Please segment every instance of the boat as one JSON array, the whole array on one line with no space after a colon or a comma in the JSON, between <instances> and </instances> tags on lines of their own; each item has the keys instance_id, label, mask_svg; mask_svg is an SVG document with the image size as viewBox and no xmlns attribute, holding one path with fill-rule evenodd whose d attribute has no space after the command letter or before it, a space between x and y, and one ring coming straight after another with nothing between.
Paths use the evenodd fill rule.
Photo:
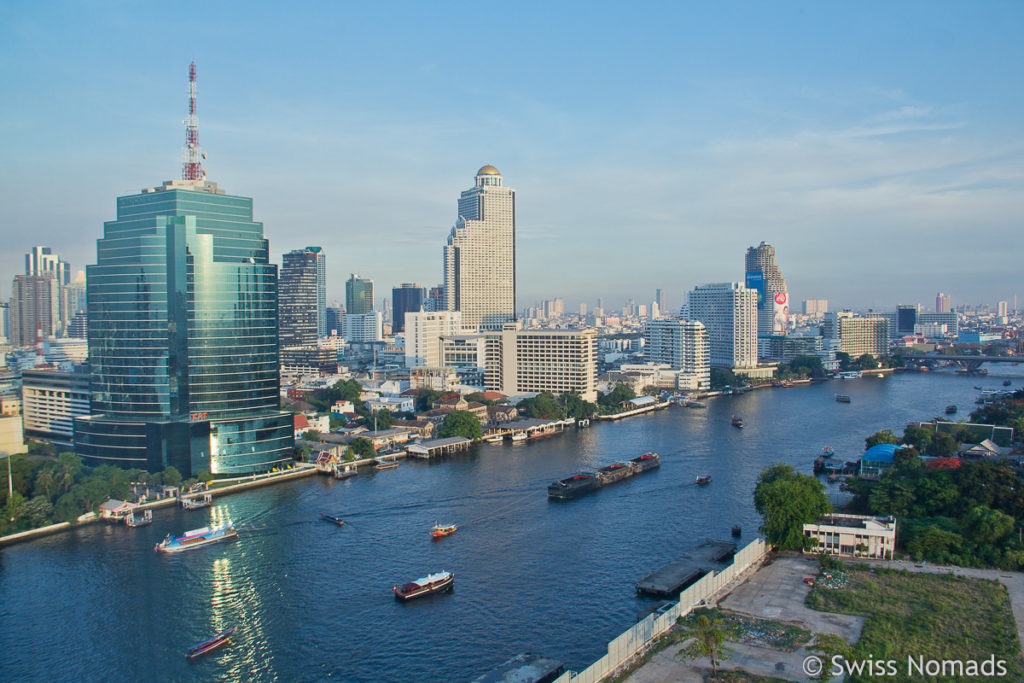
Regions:
<instances>
[{"instance_id":1,"label":"boat","mask_svg":"<svg viewBox=\"0 0 1024 683\"><path fill-rule=\"evenodd\" d=\"M498 443L502 442L504 438L503 435L495 435L485 438L484 440L489 443Z\"/></svg>"},{"instance_id":2,"label":"boat","mask_svg":"<svg viewBox=\"0 0 1024 683\"><path fill-rule=\"evenodd\" d=\"M339 526L344 525L344 520L340 517L326 513L321 512L320 517L325 520L335 524Z\"/></svg>"},{"instance_id":3,"label":"boat","mask_svg":"<svg viewBox=\"0 0 1024 683\"><path fill-rule=\"evenodd\" d=\"M631 476L634 472L633 468L623 462L619 462L598 469L596 473L602 485L614 483Z\"/></svg>"},{"instance_id":4,"label":"boat","mask_svg":"<svg viewBox=\"0 0 1024 683\"><path fill-rule=\"evenodd\" d=\"M153 520L152 511L148 509L144 510L135 509L124 518L125 524L129 527L137 527L151 524Z\"/></svg>"},{"instance_id":5,"label":"boat","mask_svg":"<svg viewBox=\"0 0 1024 683\"><path fill-rule=\"evenodd\" d=\"M836 377L843 379L858 379L862 378L862 373L859 371L844 371L836 374Z\"/></svg>"},{"instance_id":6,"label":"boat","mask_svg":"<svg viewBox=\"0 0 1024 683\"><path fill-rule=\"evenodd\" d=\"M826 458L834 457L834 450L831 446L827 446L822 449L821 455Z\"/></svg>"},{"instance_id":7,"label":"boat","mask_svg":"<svg viewBox=\"0 0 1024 683\"><path fill-rule=\"evenodd\" d=\"M548 495L551 498L562 499L570 499L600 488L601 482L594 473L580 473L564 479L554 482L548 486Z\"/></svg>"},{"instance_id":8,"label":"boat","mask_svg":"<svg viewBox=\"0 0 1024 683\"><path fill-rule=\"evenodd\" d=\"M982 387L980 386L974 386L973 389L980 391L982 390Z\"/></svg>"},{"instance_id":9,"label":"boat","mask_svg":"<svg viewBox=\"0 0 1024 683\"><path fill-rule=\"evenodd\" d=\"M212 494L208 493L198 495L190 495L182 496L180 500L182 507L187 510L193 510L208 507L212 505Z\"/></svg>"},{"instance_id":10,"label":"boat","mask_svg":"<svg viewBox=\"0 0 1024 683\"><path fill-rule=\"evenodd\" d=\"M687 400L684 404L685 407L692 408L707 408L706 403L696 400Z\"/></svg>"},{"instance_id":11,"label":"boat","mask_svg":"<svg viewBox=\"0 0 1024 683\"><path fill-rule=\"evenodd\" d=\"M189 648L187 654L188 658L193 660L207 653L224 645L236 631L237 627L233 626L222 631L212 638L194 645Z\"/></svg>"},{"instance_id":12,"label":"boat","mask_svg":"<svg viewBox=\"0 0 1024 683\"><path fill-rule=\"evenodd\" d=\"M396 468L401 464L395 460L391 460L377 459L374 468L377 471Z\"/></svg>"},{"instance_id":13,"label":"boat","mask_svg":"<svg viewBox=\"0 0 1024 683\"><path fill-rule=\"evenodd\" d=\"M952 414L957 412L959 408L955 405L951 404L945 407L945 413L948 414Z\"/></svg>"},{"instance_id":14,"label":"boat","mask_svg":"<svg viewBox=\"0 0 1024 683\"><path fill-rule=\"evenodd\" d=\"M179 552L230 539L237 536L237 532L230 521L222 524L189 531L179 537L174 537L172 533L167 535L164 540L155 546L155 551L169 553Z\"/></svg>"},{"instance_id":15,"label":"boat","mask_svg":"<svg viewBox=\"0 0 1024 683\"><path fill-rule=\"evenodd\" d=\"M734 415L732 418L731 423L734 426L738 428L743 428L744 424L743 425L743 420L739 417Z\"/></svg>"},{"instance_id":16,"label":"boat","mask_svg":"<svg viewBox=\"0 0 1024 683\"><path fill-rule=\"evenodd\" d=\"M1011 380L1007 379L1002 382L1003 387L1004 386L1011 386L1012 383Z\"/></svg>"},{"instance_id":17,"label":"boat","mask_svg":"<svg viewBox=\"0 0 1024 683\"><path fill-rule=\"evenodd\" d=\"M851 403L851 397L848 395L838 394L838 392L835 396L835 401L842 403Z\"/></svg>"},{"instance_id":18,"label":"boat","mask_svg":"<svg viewBox=\"0 0 1024 683\"><path fill-rule=\"evenodd\" d=\"M519 432L512 435L511 439L513 443L521 443L527 441L528 435L524 432Z\"/></svg>"},{"instance_id":19,"label":"boat","mask_svg":"<svg viewBox=\"0 0 1024 683\"><path fill-rule=\"evenodd\" d=\"M696 484L700 486L704 486L710 484L712 480L711 475L701 475L696 478Z\"/></svg>"},{"instance_id":20,"label":"boat","mask_svg":"<svg viewBox=\"0 0 1024 683\"><path fill-rule=\"evenodd\" d=\"M356 467L352 465L346 465L342 467L335 466L333 473L334 479L343 480L357 475L358 471Z\"/></svg>"},{"instance_id":21,"label":"boat","mask_svg":"<svg viewBox=\"0 0 1024 683\"><path fill-rule=\"evenodd\" d=\"M417 579L401 586L395 585L393 591L396 599L406 601L434 593L449 590L453 587L454 576L451 572L443 571Z\"/></svg>"},{"instance_id":22,"label":"boat","mask_svg":"<svg viewBox=\"0 0 1024 683\"><path fill-rule=\"evenodd\" d=\"M737 525L734 525L731 530L732 536L737 537L741 536L742 530L741 531L741 526Z\"/></svg>"},{"instance_id":23,"label":"boat","mask_svg":"<svg viewBox=\"0 0 1024 683\"><path fill-rule=\"evenodd\" d=\"M656 468L660 466L660 458L658 454L653 452L649 452L635 458L630 459L629 463L633 466L636 471L641 472Z\"/></svg>"},{"instance_id":24,"label":"boat","mask_svg":"<svg viewBox=\"0 0 1024 683\"><path fill-rule=\"evenodd\" d=\"M456 524L442 525L436 522L431 531L432 538L437 539L453 534L458 528Z\"/></svg>"}]
</instances>

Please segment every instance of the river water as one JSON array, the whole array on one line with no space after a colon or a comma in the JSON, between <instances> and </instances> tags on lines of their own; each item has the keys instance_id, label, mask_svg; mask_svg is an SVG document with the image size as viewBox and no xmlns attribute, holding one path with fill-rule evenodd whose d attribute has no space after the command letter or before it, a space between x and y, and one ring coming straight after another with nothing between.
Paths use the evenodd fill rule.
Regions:
<instances>
[{"instance_id":1,"label":"river water","mask_svg":"<svg viewBox=\"0 0 1024 683\"><path fill-rule=\"evenodd\" d=\"M607 642L629 627L651 600L636 598L632 585L647 573L680 556L706 537L728 539L732 525L742 525L741 545L755 538L758 520L750 499L761 468L782 460L809 474L812 460L826 444L834 447L839 461L858 457L866 435L884 427L900 432L907 421L942 415L946 404L957 404L964 420L978 393L972 386L997 387L1008 377L1020 388L1024 368L994 365L988 378L962 377L946 372L839 381L709 400L707 409L672 408L523 445L482 445L466 454L431 463L406 461L399 468L340 481L317 476L216 499L214 508L198 511L157 509L153 525L136 529L96 525L0 550L0 680L171 680L194 679L400 681L469 680L522 650L546 654L579 671L603 654ZM577 471L632 457L647 451L661 454L662 467L567 503L548 502L545 485ZM152 546L169 532L178 533L224 519L240 524L239 539L175 556L157 555ZM455 592L403 604L392 599L391 586L443 569L456 573ZM240 629L230 645L192 664L185 659L186 647L236 623ZM460 525L458 533L435 542L428 535L435 521ZM348 524L339 528L318 518L321 511L343 516ZM710 486L695 487L694 479L705 472L714 478ZM834 402L836 391L852 396L850 405ZM732 414L743 416L745 429L731 427Z\"/></svg>"}]
</instances>

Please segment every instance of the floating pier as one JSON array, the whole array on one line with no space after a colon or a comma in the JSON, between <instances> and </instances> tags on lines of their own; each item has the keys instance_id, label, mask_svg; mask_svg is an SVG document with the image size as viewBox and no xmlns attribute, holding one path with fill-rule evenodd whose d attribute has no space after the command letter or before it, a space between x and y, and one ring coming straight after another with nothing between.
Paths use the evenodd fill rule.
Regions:
<instances>
[{"instance_id":1,"label":"floating pier","mask_svg":"<svg viewBox=\"0 0 1024 683\"><path fill-rule=\"evenodd\" d=\"M728 564L736 550L737 543L707 539L689 554L668 564L644 577L635 584L637 593L660 597L676 597L683 590L697 581L709 572L719 569Z\"/></svg>"},{"instance_id":2,"label":"floating pier","mask_svg":"<svg viewBox=\"0 0 1024 683\"><path fill-rule=\"evenodd\" d=\"M540 655L529 653L524 653L516 656L474 680L473 683L549 683L556 680L564 671L564 666L562 662Z\"/></svg>"}]
</instances>

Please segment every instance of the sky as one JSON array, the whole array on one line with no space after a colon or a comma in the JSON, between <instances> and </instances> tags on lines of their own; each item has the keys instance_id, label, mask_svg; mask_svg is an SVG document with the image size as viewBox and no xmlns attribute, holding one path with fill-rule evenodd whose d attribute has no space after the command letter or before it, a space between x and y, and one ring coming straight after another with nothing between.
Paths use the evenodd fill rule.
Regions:
<instances>
[{"instance_id":1,"label":"sky","mask_svg":"<svg viewBox=\"0 0 1024 683\"><path fill-rule=\"evenodd\" d=\"M829 298L831 307L891 309L899 302L932 305L939 290L951 295L954 305L1024 299L1024 39L1024 2L790 2L244 3L6 2L0 4L0 131L5 139L0 159L0 294L6 297L31 245L49 245L77 270L92 262L104 221L115 219L115 198L180 176L189 61L198 63L199 130L208 176L229 193L252 197L276 263L284 251L319 244L327 254L329 299L344 300L344 280L353 272L375 280L377 302L399 282L441 283L443 245L456 218L457 199L482 164L494 164L517 194L517 270L519 306L560 296L571 311L579 301L616 307L629 298L644 304L662 287L672 308L698 283L742 281L744 250L763 241L773 244L792 299Z\"/></svg>"}]
</instances>

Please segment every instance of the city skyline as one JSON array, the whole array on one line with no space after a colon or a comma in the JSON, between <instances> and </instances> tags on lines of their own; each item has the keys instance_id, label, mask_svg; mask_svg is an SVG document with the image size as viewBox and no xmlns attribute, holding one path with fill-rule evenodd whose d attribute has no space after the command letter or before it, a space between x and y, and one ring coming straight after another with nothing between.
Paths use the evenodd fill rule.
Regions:
<instances>
[{"instance_id":1,"label":"city skyline","mask_svg":"<svg viewBox=\"0 0 1024 683\"><path fill-rule=\"evenodd\" d=\"M1016 4L992 5L985 14L949 6L738 8L658 8L664 20L653 27L643 13L604 7L580 27L570 7L523 10L492 29L483 15L475 32L456 25L457 9L408 6L407 19L382 36L370 30L384 20L383 10L360 8L351 16L327 8L318 26L258 3L240 14L219 7L181 54L169 54L147 38L188 21L168 6L126 16L116 8L6 6L3 55L22 66L9 74L8 95L23 106L0 115L11 140L0 219L8 230L35 237L0 251L3 295L31 243L56 245L77 272L88 264L112 198L178 176L186 105L185 67L193 56L199 68L199 130L210 178L232 193L254 197L272 243L271 261L312 242L331 254L327 297L338 300L346 273L362 272L384 291L405 281L440 282L437 254L451 224L450 198L481 164L494 163L517 189L517 297L521 303L562 295L570 304L605 297L611 309L629 297L646 303L662 287L672 310L695 284L743 280L735 251L765 241L775 246L785 267L792 301L827 297L836 308L877 308L932 300L936 291L951 293L954 305L1012 300L1018 278L1013 258L1024 245L1012 219L1022 213L1020 92L1004 85L1020 81L1024 50L1015 39L1024 13ZM486 79L458 79L474 54L488 54ZM65 189L62 203L45 202L43 193L55 183ZM237 24L230 36L211 28L229 13ZM952 246L973 231L987 235L985 243ZM844 247L856 252L871 248L871 259L839 258ZM965 257L985 262L985 269L957 267ZM884 31L872 15L886 11ZM271 41L281 50L259 53Z\"/></svg>"}]
</instances>

